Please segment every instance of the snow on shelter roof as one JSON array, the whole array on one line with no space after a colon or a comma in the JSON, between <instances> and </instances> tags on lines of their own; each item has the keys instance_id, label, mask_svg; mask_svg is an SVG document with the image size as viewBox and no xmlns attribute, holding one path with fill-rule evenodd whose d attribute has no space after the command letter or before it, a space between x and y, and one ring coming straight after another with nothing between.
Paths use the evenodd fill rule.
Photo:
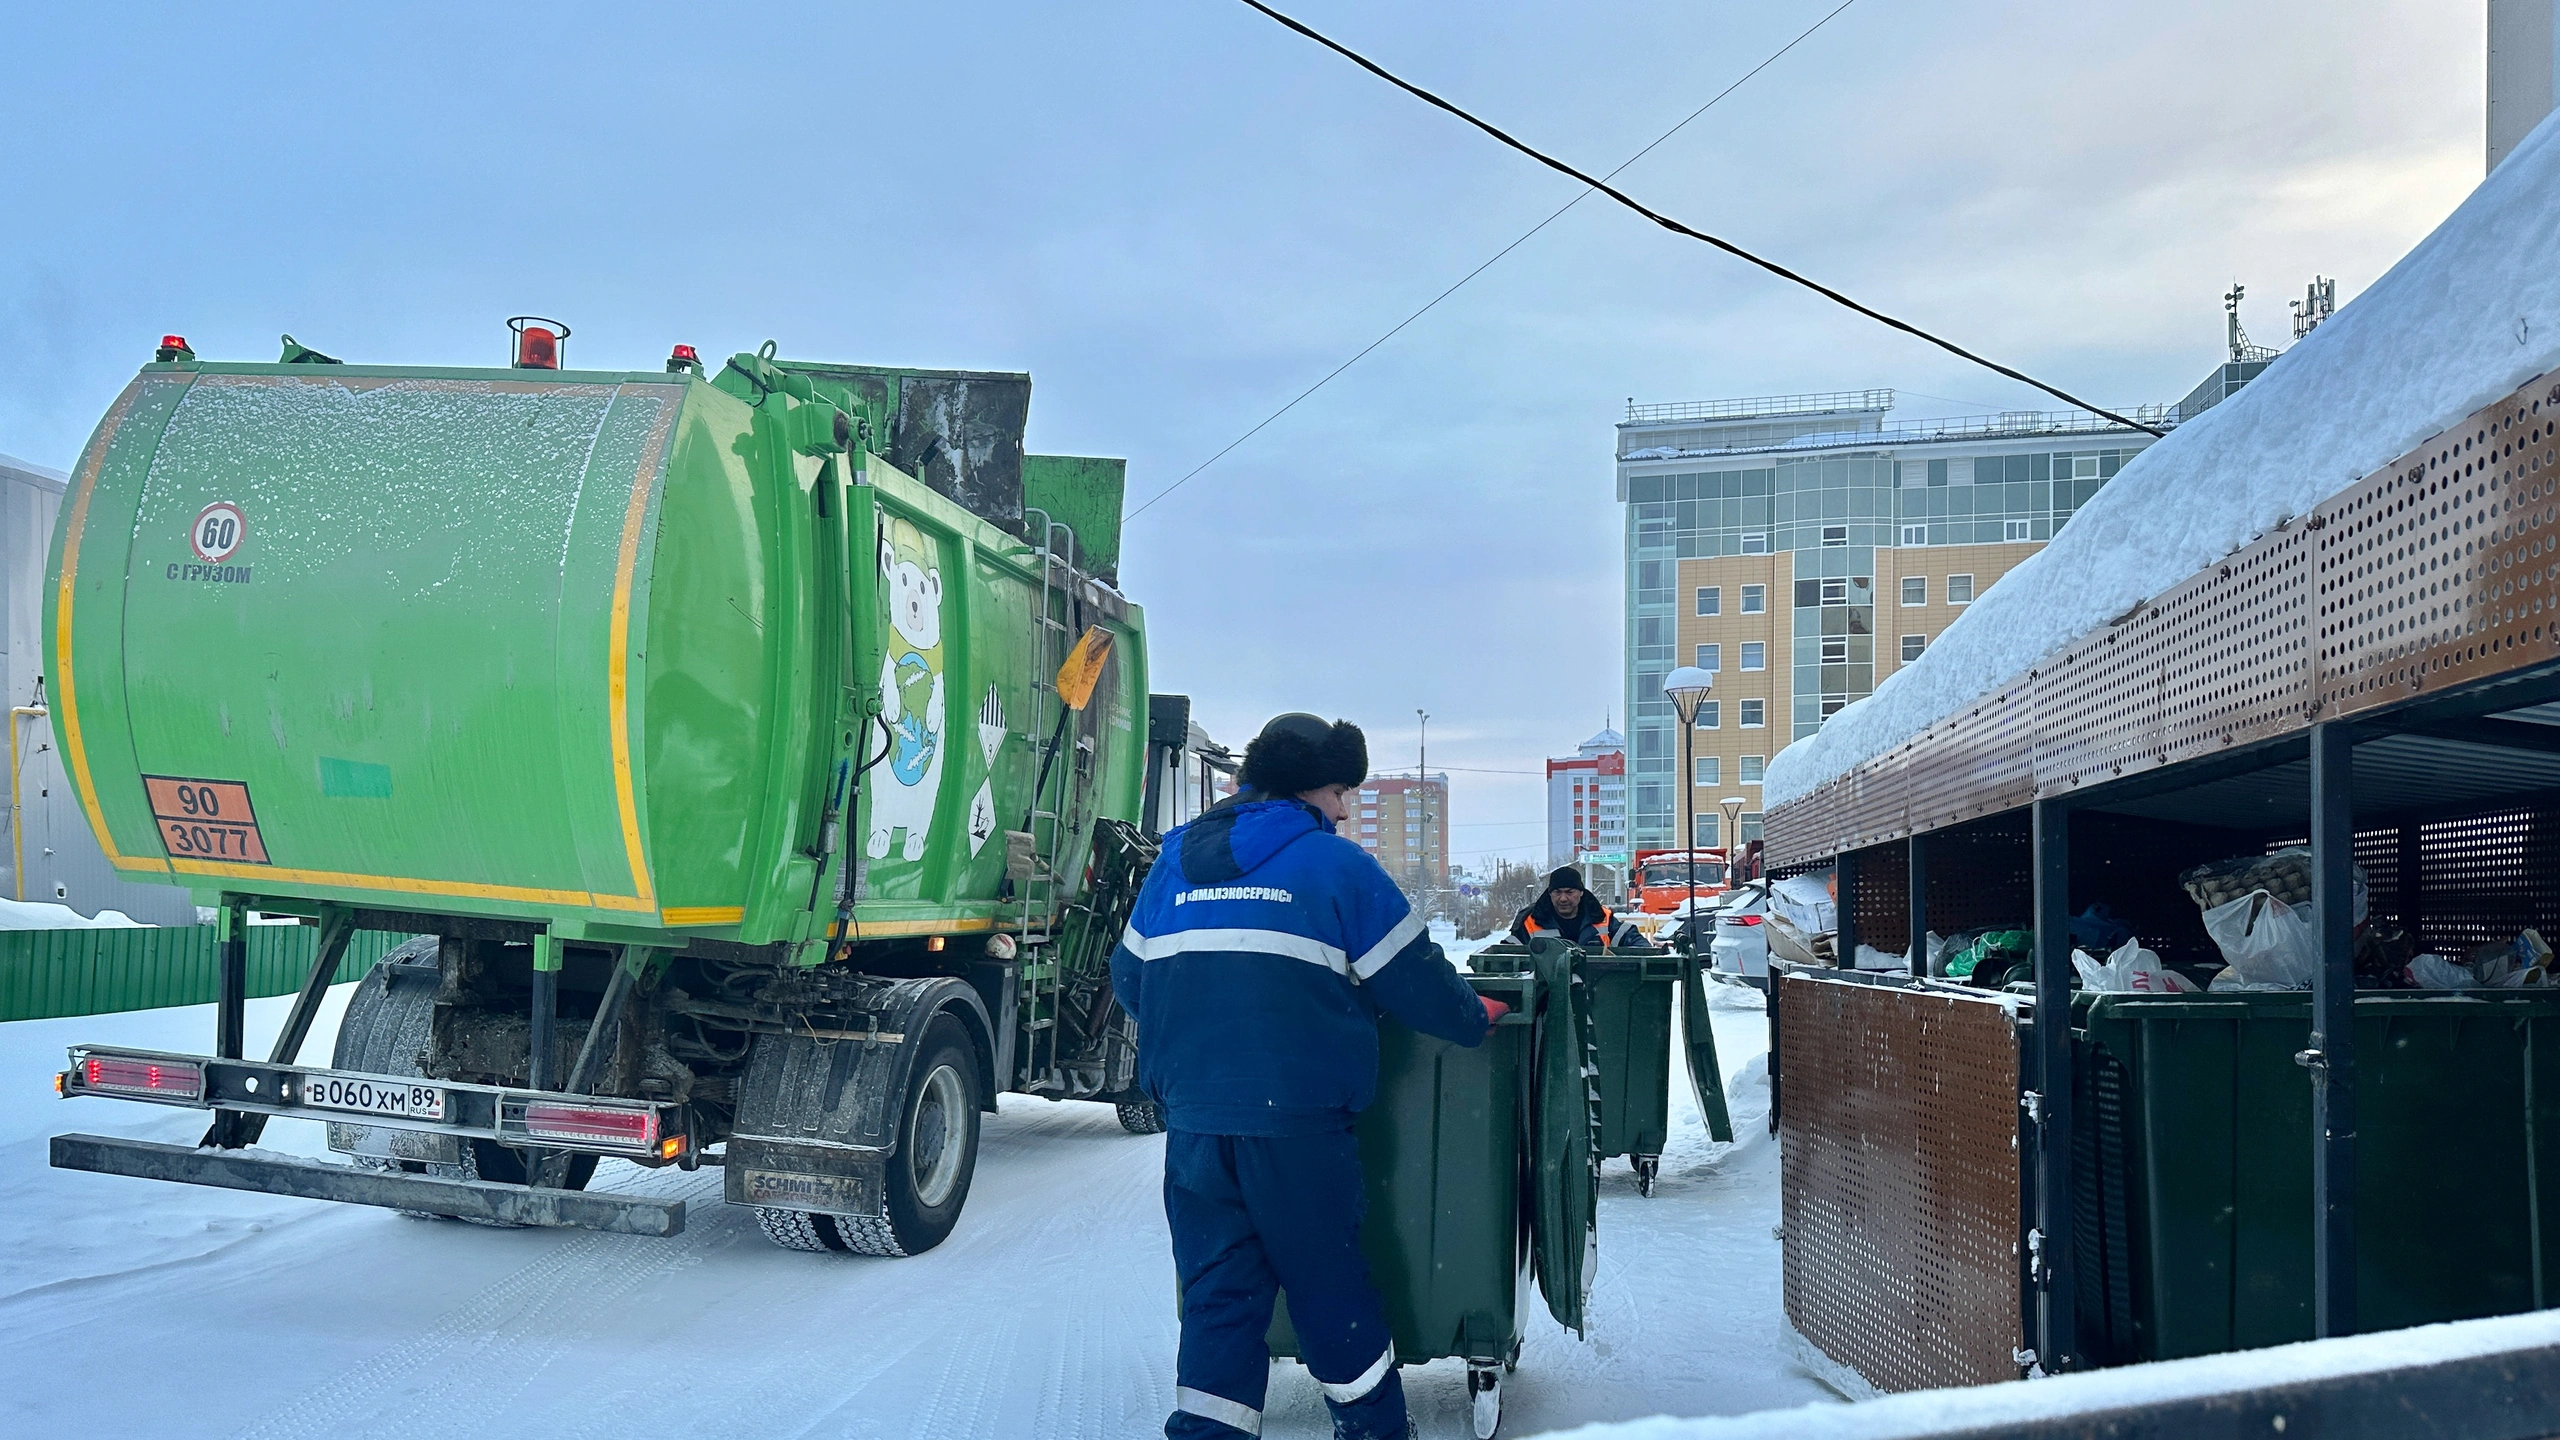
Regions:
<instances>
[{"instance_id":1,"label":"snow on shelter roof","mask_svg":"<svg viewBox=\"0 0 2560 1440\"><path fill-rule=\"evenodd\" d=\"M2372 285L2235 395L2142 452L2073 517L2050 544L1983 593L1920 657L1830 719L1816 735L1782 750L1766 768L1764 803L1783 805L1866 763L2008 682L2059 649L2389 463L2441 428L2560 363L2560 124L2548 118L2447 219Z\"/></svg>"}]
</instances>

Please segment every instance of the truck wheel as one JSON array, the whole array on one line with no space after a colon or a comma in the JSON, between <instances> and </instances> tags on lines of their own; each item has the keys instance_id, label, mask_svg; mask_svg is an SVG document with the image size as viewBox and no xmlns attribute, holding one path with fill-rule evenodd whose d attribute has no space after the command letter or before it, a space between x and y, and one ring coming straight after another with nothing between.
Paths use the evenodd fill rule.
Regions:
<instances>
[{"instance_id":1,"label":"truck wheel","mask_svg":"<svg viewBox=\"0 0 2560 1440\"><path fill-rule=\"evenodd\" d=\"M400 944L379 960L352 996L333 1051L333 1067L377 1074L424 1077L423 1053L427 1044L436 989L439 942L435 936L421 936ZM442 1164L364 1156L353 1156L357 1168L428 1175L444 1179L521 1184L528 1182L524 1155L488 1140L465 1140L459 1164ZM572 1157L563 1186L581 1191L592 1177L599 1157L583 1154ZM434 1218L422 1212L399 1211L410 1218Z\"/></svg>"},{"instance_id":2,"label":"truck wheel","mask_svg":"<svg viewBox=\"0 0 2560 1440\"><path fill-rule=\"evenodd\" d=\"M890 1162L884 1212L879 1224L865 1227L853 1248L863 1253L913 1255L940 1244L956 1225L973 1178L980 1124L977 1056L967 1031L957 1019L946 1014L933 1020L910 1076L899 1132L899 1149Z\"/></svg>"},{"instance_id":3,"label":"truck wheel","mask_svg":"<svg viewBox=\"0 0 2560 1440\"><path fill-rule=\"evenodd\" d=\"M1155 1100L1143 1099L1123 1100L1116 1103L1117 1116L1125 1131L1134 1135L1150 1135L1162 1133L1166 1130L1161 1108Z\"/></svg>"},{"instance_id":4,"label":"truck wheel","mask_svg":"<svg viewBox=\"0 0 2560 1440\"><path fill-rule=\"evenodd\" d=\"M957 1019L944 1014L930 1024L910 1077L901 1114L897 1151L887 1166L886 1191L880 1210L870 1215L798 1211L758 1206L758 1223L770 1240L787 1249L895 1257L916 1255L941 1243L956 1225L974 1174L979 1129L978 1056L967 1032Z\"/></svg>"}]
</instances>

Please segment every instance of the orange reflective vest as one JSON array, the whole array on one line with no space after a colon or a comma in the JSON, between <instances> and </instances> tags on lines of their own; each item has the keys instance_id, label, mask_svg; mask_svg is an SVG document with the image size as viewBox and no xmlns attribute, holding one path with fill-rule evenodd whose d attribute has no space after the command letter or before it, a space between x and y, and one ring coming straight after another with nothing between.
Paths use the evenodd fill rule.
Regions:
<instances>
[{"instance_id":1,"label":"orange reflective vest","mask_svg":"<svg viewBox=\"0 0 2560 1440\"><path fill-rule=\"evenodd\" d=\"M1599 909L1599 916L1596 925L1603 949L1613 948L1616 923L1614 914L1603 904ZM1533 937L1540 934L1549 933L1548 927L1541 926L1531 914L1524 914L1521 924L1526 933Z\"/></svg>"}]
</instances>

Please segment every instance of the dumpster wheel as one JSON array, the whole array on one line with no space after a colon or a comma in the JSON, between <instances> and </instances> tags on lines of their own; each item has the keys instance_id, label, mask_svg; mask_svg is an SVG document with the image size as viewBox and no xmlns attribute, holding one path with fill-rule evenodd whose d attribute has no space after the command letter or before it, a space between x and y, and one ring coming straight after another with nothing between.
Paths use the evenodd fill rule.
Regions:
<instances>
[{"instance_id":1,"label":"dumpster wheel","mask_svg":"<svg viewBox=\"0 0 2560 1440\"><path fill-rule=\"evenodd\" d=\"M1637 1189L1640 1197L1651 1197L1655 1190L1660 1167L1660 1157L1656 1155L1631 1157L1636 1179Z\"/></svg>"},{"instance_id":2,"label":"dumpster wheel","mask_svg":"<svg viewBox=\"0 0 2560 1440\"><path fill-rule=\"evenodd\" d=\"M1501 1412L1501 1384L1504 1367L1493 1363L1470 1361L1469 1365L1468 1384L1471 1401L1472 1431L1477 1440L1492 1440L1500 1424Z\"/></svg>"}]
</instances>

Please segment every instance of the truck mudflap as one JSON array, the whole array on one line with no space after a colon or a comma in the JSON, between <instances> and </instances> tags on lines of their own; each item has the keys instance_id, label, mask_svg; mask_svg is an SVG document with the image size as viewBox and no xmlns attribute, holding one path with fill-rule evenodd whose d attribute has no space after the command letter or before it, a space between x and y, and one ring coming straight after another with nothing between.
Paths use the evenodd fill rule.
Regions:
<instances>
[{"instance_id":1,"label":"truck mudflap","mask_svg":"<svg viewBox=\"0 0 2560 1440\"><path fill-rule=\"evenodd\" d=\"M684 1231L686 1207L684 1201L445 1179L395 1172L370 1171L318 1160L256 1151L208 1149L74 1133L51 1138L52 1167L390 1208L502 1224L586 1229L651 1237L671 1237Z\"/></svg>"},{"instance_id":2,"label":"truck mudflap","mask_svg":"<svg viewBox=\"0 0 2560 1440\"><path fill-rule=\"evenodd\" d=\"M191 1054L86 1045L69 1047L70 1066L57 1077L57 1090L65 1099L89 1096L331 1122L345 1122L487 1140L520 1148L595 1153L653 1164L684 1157L692 1143L685 1130L682 1104L473 1084L426 1077L392 1075Z\"/></svg>"},{"instance_id":3,"label":"truck mudflap","mask_svg":"<svg viewBox=\"0 0 2560 1440\"><path fill-rule=\"evenodd\" d=\"M725 1145L724 1197L732 1203L790 1210L866 1215L880 1209L888 1165L895 1155L910 1077L926 1032L938 1015L959 1017L979 1051L979 1089L990 1109L995 1088L987 1013L980 995L968 982L946 976L886 982L863 1004L870 1028L757 1036L741 1083L735 1126Z\"/></svg>"}]
</instances>

